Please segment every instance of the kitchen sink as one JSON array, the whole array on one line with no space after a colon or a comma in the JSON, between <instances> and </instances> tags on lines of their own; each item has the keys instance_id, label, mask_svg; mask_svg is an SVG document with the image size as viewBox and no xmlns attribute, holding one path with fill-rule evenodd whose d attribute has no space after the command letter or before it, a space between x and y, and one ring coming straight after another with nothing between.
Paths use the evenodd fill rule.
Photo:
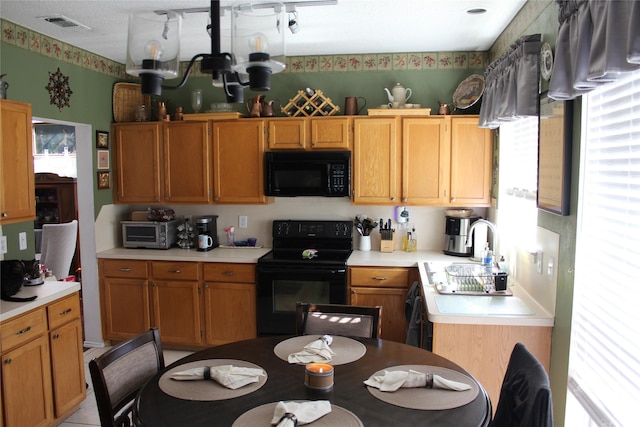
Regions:
<instances>
[{"instance_id":1,"label":"kitchen sink","mask_svg":"<svg viewBox=\"0 0 640 427\"><path fill-rule=\"evenodd\" d=\"M515 296L507 298L495 296L446 295L435 295L435 302L440 313L445 314L468 315L505 316L531 316L535 314L524 301Z\"/></svg>"}]
</instances>

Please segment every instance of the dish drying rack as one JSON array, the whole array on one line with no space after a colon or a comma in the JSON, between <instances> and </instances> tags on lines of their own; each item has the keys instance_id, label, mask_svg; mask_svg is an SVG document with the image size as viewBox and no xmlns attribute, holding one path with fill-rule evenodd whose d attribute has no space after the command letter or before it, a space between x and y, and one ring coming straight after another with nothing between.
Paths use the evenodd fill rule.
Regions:
<instances>
[{"instance_id":1,"label":"dish drying rack","mask_svg":"<svg viewBox=\"0 0 640 427\"><path fill-rule=\"evenodd\" d=\"M456 264L445 267L445 271L446 283L440 283L435 286L438 292L442 294L473 295L512 295L512 292L506 287L508 274L499 271L493 267L489 267L473 264ZM495 290L497 288L502 290Z\"/></svg>"}]
</instances>

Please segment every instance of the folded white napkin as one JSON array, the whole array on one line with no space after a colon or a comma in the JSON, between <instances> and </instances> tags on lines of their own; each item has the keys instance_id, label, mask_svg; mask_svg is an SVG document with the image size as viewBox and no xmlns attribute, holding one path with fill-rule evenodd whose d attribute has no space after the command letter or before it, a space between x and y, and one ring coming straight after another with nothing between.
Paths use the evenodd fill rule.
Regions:
<instances>
[{"instance_id":1,"label":"folded white napkin","mask_svg":"<svg viewBox=\"0 0 640 427\"><path fill-rule=\"evenodd\" d=\"M179 372L172 373L169 377L175 380L200 380L209 378L230 389L236 389L251 383L257 383L260 377L266 376L264 370L258 368L238 367L231 365L222 365L213 367L199 367ZM208 370L208 376L206 370Z\"/></svg>"},{"instance_id":2,"label":"folded white napkin","mask_svg":"<svg viewBox=\"0 0 640 427\"><path fill-rule=\"evenodd\" d=\"M463 391L468 390L472 387L465 383L449 380L437 375L433 375L420 372L414 370L404 371L386 371L381 375L373 375L363 383L369 386L377 388L385 392L393 392L401 388L414 388L421 387L445 389L457 391Z\"/></svg>"},{"instance_id":3,"label":"folded white napkin","mask_svg":"<svg viewBox=\"0 0 640 427\"><path fill-rule=\"evenodd\" d=\"M290 354L288 357L288 363L298 363L305 364L315 362L329 362L335 354L330 347L333 340L332 336L328 335L325 335L320 338L304 346L302 351Z\"/></svg>"},{"instance_id":4,"label":"folded white napkin","mask_svg":"<svg viewBox=\"0 0 640 427\"><path fill-rule=\"evenodd\" d=\"M297 420L297 425L301 425L308 424L331 412L331 403L327 400L320 400L316 401L296 402L278 402L274 410L274 414L270 424L274 425L276 424L280 427L288 425L294 426L293 422L288 421L291 424L287 424L288 420L284 420L280 424L279 422L286 413L294 414Z\"/></svg>"}]
</instances>

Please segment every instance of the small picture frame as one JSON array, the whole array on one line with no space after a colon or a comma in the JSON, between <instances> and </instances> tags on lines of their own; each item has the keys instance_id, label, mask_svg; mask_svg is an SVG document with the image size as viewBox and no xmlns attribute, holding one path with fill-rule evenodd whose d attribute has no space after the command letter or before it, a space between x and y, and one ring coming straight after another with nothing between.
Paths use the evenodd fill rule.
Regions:
<instances>
[{"instance_id":1,"label":"small picture frame","mask_svg":"<svg viewBox=\"0 0 640 427\"><path fill-rule=\"evenodd\" d=\"M109 151L107 150L98 150L97 153L97 168L100 169L109 169Z\"/></svg>"},{"instance_id":2,"label":"small picture frame","mask_svg":"<svg viewBox=\"0 0 640 427\"><path fill-rule=\"evenodd\" d=\"M97 187L99 190L104 189L109 189L111 186L110 176L110 172L108 171L98 171L97 174Z\"/></svg>"},{"instance_id":3,"label":"small picture frame","mask_svg":"<svg viewBox=\"0 0 640 427\"><path fill-rule=\"evenodd\" d=\"M97 130L96 133L96 148L101 149L108 149L109 147L109 132Z\"/></svg>"}]
</instances>

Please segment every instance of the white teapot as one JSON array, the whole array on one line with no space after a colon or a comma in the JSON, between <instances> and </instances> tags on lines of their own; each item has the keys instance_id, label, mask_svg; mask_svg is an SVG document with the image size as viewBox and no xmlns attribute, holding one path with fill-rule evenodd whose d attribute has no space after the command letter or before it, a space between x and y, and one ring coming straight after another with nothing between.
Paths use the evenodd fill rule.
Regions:
<instances>
[{"instance_id":1,"label":"white teapot","mask_svg":"<svg viewBox=\"0 0 640 427\"><path fill-rule=\"evenodd\" d=\"M401 105L404 105L411 95L413 91L409 88L405 88L398 82L390 91L387 88L383 89L387 92L388 98L390 103L397 102Z\"/></svg>"}]
</instances>

